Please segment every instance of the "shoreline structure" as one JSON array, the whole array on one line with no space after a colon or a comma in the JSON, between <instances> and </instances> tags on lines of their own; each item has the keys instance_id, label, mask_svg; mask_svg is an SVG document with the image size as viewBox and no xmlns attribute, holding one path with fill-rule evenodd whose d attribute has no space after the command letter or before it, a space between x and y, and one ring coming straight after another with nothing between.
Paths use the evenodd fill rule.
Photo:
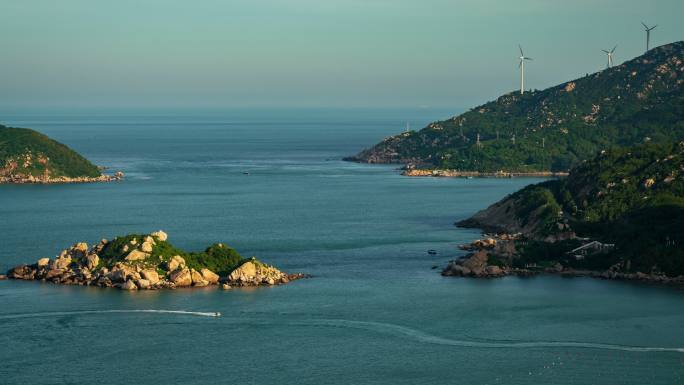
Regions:
<instances>
[{"instance_id":1,"label":"shoreline structure","mask_svg":"<svg viewBox=\"0 0 684 385\"><path fill-rule=\"evenodd\" d=\"M463 171L448 169L419 169L411 168L403 171L401 175L412 177L488 177L501 178L524 177L565 177L570 174L567 172L553 172L549 171L527 172L511 172L503 171L489 172L467 171Z\"/></svg>"}]
</instances>

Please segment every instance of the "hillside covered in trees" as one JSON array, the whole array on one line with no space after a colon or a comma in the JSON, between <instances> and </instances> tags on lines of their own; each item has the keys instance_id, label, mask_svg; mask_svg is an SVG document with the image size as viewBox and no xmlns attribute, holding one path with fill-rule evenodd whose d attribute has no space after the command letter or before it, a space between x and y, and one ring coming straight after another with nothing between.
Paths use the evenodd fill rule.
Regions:
<instances>
[{"instance_id":1,"label":"hillside covered in trees","mask_svg":"<svg viewBox=\"0 0 684 385\"><path fill-rule=\"evenodd\" d=\"M0 124L0 182L13 183L48 182L95 181L109 179L109 177L103 176L98 168L82 156L65 145L54 140L45 135L31 129L7 127Z\"/></svg>"},{"instance_id":2,"label":"hillside covered in trees","mask_svg":"<svg viewBox=\"0 0 684 385\"><path fill-rule=\"evenodd\" d=\"M626 146L647 142L659 143L684 140L684 41L653 48L645 54L622 64L542 91L512 92L490 102L447 120L434 122L417 132L411 131L387 138L380 143L345 160L373 163L397 163L412 164L421 167L487 172L503 170L509 172L564 171L599 152L614 145Z\"/></svg>"},{"instance_id":3,"label":"hillside covered in trees","mask_svg":"<svg viewBox=\"0 0 684 385\"><path fill-rule=\"evenodd\" d=\"M521 266L539 262L554 263L564 258L563 263L585 268L604 269L616 265L626 272L662 273L672 276L684 275L684 200L684 142L678 143L650 144L608 150L574 168L568 177L529 186L507 197L459 224L465 227L477 227L494 232L521 233L523 241L516 245L517 253L508 263ZM615 245L613 250L579 261L569 258L566 253L581 244L583 237Z\"/></svg>"}]
</instances>

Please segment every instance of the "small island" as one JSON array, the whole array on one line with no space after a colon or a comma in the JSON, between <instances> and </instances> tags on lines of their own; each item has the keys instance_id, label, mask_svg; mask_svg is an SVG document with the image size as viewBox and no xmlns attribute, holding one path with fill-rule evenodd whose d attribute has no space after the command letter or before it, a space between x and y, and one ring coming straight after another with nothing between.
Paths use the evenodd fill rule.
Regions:
<instances>
[{"instance_id":1,"label":"small island","mask_svg":"<svg viewBox=\"0 0 684 385\"><path fill-rule=\"evenodd\" d=\"M112 175L103 174L100 169L85 158L65 145L54 140L45 135L31 129L7 127L0 124L0 183L15 184L25 184L36 183L40 184L105 182L121 180L124 176L122 172L117 172Z\"/></svg>"},{"instance_id":2,"label":"small island","mask_svg":"<svg viewBox=\"0 0 684 385\"><path fill-rule=\"evenodd\" d=\"M584 275L607 279L624 279L676 284L684 284L684 174L684 142L676 143L654 144L649 143L625 148L618 147L604 151L573 169L567 178L553 180L528 186L468 218L457 223L461 227L479 228L489 233L485 238L459 247L472 253L452 262L441 273L446 276L487 277L499 277L507 275L531 275L545 272L571 276Z\"/></svg>"},{"instance_id":3,"label":"small island","mask_svg":"<svg viewBox=\"0 0 684 385\"><path fill-rule=\"evenodd\" d=\"M115 238L110 241L104 239L90 248L86 243L77 243L61 252L55 259L42 258L33 264L16 266L8 271L7 277L11 279L26 280L35 280L60 284L119 288L123 290L141 290L172 289L186 287L202 287L217 285L224 289L229 289L234 286L270 286L284 284L294 280L307 277L303 274L286 274L274 267L263 263L254 258L244 258L235 250L221 243L212 244L202 252L188 252L177 248L167 241L168 235L161 230L148 234L132 234Z\"/></svg>"}]
</instances>

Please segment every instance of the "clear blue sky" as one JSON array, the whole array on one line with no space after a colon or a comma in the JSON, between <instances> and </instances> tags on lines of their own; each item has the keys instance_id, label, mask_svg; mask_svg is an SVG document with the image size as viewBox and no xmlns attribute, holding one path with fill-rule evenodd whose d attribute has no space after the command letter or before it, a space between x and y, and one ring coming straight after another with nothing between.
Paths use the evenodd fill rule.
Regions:
<instances>
[{"instance_id":1,"label":"clear blue sky","mask_svg":"<svg viewBox=\"0 0 684 385\"><path fill-rule=\"evenodd\" d=\"M684 0L204 0L1 0L0 5L0 107L212 107L470 107L518 87L517 46L519 42L534 60L527 67L527 86L540 89L603 68L606 60L600 50L618 44L615 61L619 63L643 52L646 38L639 21L659 24L651 39L657 45L684 39Z\"/></svg>"}]
</instances>

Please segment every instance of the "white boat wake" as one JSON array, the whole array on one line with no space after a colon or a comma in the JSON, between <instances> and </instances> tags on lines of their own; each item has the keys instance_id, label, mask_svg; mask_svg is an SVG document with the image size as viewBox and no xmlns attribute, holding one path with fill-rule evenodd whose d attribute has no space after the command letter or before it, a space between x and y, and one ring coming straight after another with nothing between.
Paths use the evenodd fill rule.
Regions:
<instances>
[{"instance_id":1,"label":"white boat wake","mask_svg":"<svg viewBox=\"0 0 684 385\"><path fill-rule=\"evenodd\" d=\"M31 318L76 315L100 314L123 313L147 313L170 314L209 317L221 317L221 312L202 312L178 310L137 309L121 309L119 310L94 310L74 311L52 312L28 313L12 314L0 316L0 319Z\"/></svg>"},{"instance_id":2,"label":"white boat wake","mask_svg":"<svg viewBox=\"0 0 684 385\"><path fill-rule=\"evenodd\" d=\"M684 347L650 347L584 342L562 341L478 341L453 339L432 335L419 330L389 323L335 319L287 320L258 319L242 317L236 318L231 317L222 319L230 323L272 326L329 327L357 329L392 335L397 337L406 338L423 343L470 348L501 349L568 348L608 350L630 352L667 352L684 353ZM135 313L149 313L209 317L216 318L221 316L221 312L204 312L177 310L140 309L123 309L119 310L93 310L12 314L0 316L0 319L6 319L97 314Z\"/></svg>"},{"instance_id":3,"label":"white boat wake","mask_svg":"<svg viewBox=\"0 0 684 385\"><path fill-rule=\"evenodd\" d=\"M553 348L593 349L630 352L665 352L684 353L684 347L650 347L584 342L562 341L480 341L453 339L432 335L419 330L389 323L347 320L343 319L317 319L298 321L289 321L275 322L268 320L253 320L243 319L225 319L229 322L244 323L249 322L261 325L278 326L323 327L333 327L365 330L383 334L387 334L402 338L407 338L422 343L469 348L500 349L528 349Z\"/></svg>"},{"instance_id":4,"label":"white boat wake","mask_svg":"<svg viewBox=\"0 0 684 385\"><path fill-rule=\"evenodd\" d=\"M664 347L647 347L585 342L546 341L526 342L504 342L472 341L452 339L431 335L421 331L397 325L386 323L357 321L353 321L340 319L325 319L310 322L311 325L352 328L361 329L410 338L419 342L442 345L463 347L482 348L520 349L541 348L577 348L635 352L671 352L684 353L684 348Z\"/></svg>"}]
</instances>

